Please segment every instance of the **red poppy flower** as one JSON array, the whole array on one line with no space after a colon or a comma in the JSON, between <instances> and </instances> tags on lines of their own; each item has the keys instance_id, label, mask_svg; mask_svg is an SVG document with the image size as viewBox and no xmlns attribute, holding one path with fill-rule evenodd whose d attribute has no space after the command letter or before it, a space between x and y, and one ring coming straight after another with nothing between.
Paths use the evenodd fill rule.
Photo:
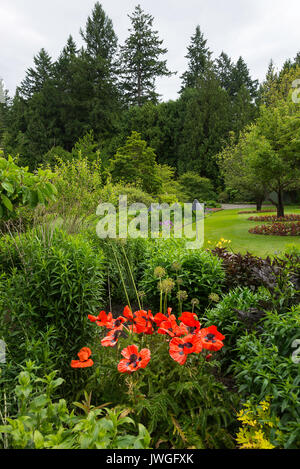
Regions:
<instances>
[{"instance_id":1,"label":"red poppy flower","mask_svg":"<svg viewBox=\"0 0 300 469\"><path fill-rule=\"evenodd\" d=\"M160 327L162 323L167 321L169 320L176 321L176 319L175 315L172 315L172 309L170 308L168 308L168 316L165 315L161 313L157 313L154 318L154 321L158 327Z\"/></svg>"},{"instance_id":2,"label":"red poppy flower","mask_svg":"<svg viewBox=\"0 0 300 469\"><path fill-rule=\"evenodd\" d=\"M109 332L107 336L103 339L101 341L102 346L107 347L114 347L117 343L122 333L122 329L120 326L119 328L113 329Z\"/></svg>"},{"instance_id":3,"label":"red poppy flower","mask_svg":"<svg viewBox=\"0 0 300 469\"><path fill-rule=\"evenodd\" d=\"M168 317L161 313L157 313L154 317L154 321L159 328L160 326L163 322L164 322L168 320Z\"/></svg>"},{"instance_id":4,"label":"red poppy flower","mask_svg":"<svg viewBox=\"0 0 300 469\"><path fill-rule=\"evenodd\" d=\"M119 318L113 320L113 329L123 329L123 325L126 321L127 320L123 317L122 316L118 317Z\"/></svg>"},{"instance_id":5,"label":"red poppy flower","mask_svg":"<svg viewBox=\"0 0 300 469\"><path fill-rule=\"evenodd\" d=\"M188 329L182 322L179 327L179 324L178 326L176 319L167 319L166 321L162 322L158 330L158 333L163 335L167 334L171 336L172 337L179 337L190 334L189 333Z\"/></svg>"},{"instance_id":6,"label":"red poppy flower","mask_svg":"<svg viewBox=\"0 0 300 469\"><path fill-rule=\"evenodd\" d=\"M170 348L169 352L171 357L181 365L184 365L186 361L188 355L194 353L199 353L202 351L202 347L201 338L196 335L189 335L183 338L174 337L170 343Z\"/></svg>"},{"instance_id":7,"label":"red poppy flower","mask_svg":"<svg viewBox=\"0 0 300 469\"><path fill-rule=\"evenodd\" d=\"M142 311L137 311L135 314L134 320L136 327L136 332L139 333L143 333L147 335L151 335L155 332L153 327L155 323L154 318L151 312L152 311L146 311L140 310Z\"/></svg>"},{"instance_id":8,"label":"red poppy flower","mask_svg":"<svg viewBox=\"0 0 300 469\"><path fill-rule=\"evenodd\" d=\"M124 317L129 320L133 321L133 318L134 320L133 314L131 310L127 305L124 309L123 314Z\"/></svg>"},{"instance_id":9,"label":"red poppy flower","mask_svg":"<svg viewBox=\"0 0 300 469\"><path fill-rule=\"evenodd\" d=\"M190 334L194 334L198 333L201 327L201 325L198 319L197 315L189 312L184 312L180 318L179 319L182 323L189 327L189 330Z\"/></svg>"},{"instance_id":10,"label":"red poppy flower","mask_svg":"<svg viewBox=\"0 0 300 469\"><path fill-rule=\"evenodd\" d=\"M78 354L79 360L72 360L71 365L72 368L87 368L93 366L94 362L90 359L91 354L92 354L91 350L87 347L83 347Z\"/></svg>"},{"instance_id":11,"label":"red poppy flower","mask_svg":"<svg viewBox=\"0 0 300 469\"><path fill-rule=\"evenodd\" d=\"M221 333L217 331L217 327L215 326L211 326L211 327L204 329L202 329L198 335L200 336L203 344L203 348L210 351L218 351L224 346L223 341L226 338Z\"/></svg>"},{"instance_id":12,"label":"red poppy flower","mask_svg":"<svg viewBox=\"0 0 300 469\"><path fill-rule=\"evenodd\" d=\"M97 317L90 315L88 315L88 317L90 321L95 323L100 327L106 327L109 329L113 328L113 321L112 313L105 314L107 313L105 311L101 311Z\"/></svg>"},{"instance_id":13,"label":"red poppy flower","mask_svg":"<svg viewBox=\"0 0 300 469\"><path fill-rule=\"evenodd\" d=\"M151 358L151 354L149 349L144 349L139 352L137 346L131 345L126 348L121 352L124 359L119 362L118 367L118 371L122 373L127 373L131 374L131 373L136 371L141 368L145 368L148 364Z\"/></svg>"}]
</instances>

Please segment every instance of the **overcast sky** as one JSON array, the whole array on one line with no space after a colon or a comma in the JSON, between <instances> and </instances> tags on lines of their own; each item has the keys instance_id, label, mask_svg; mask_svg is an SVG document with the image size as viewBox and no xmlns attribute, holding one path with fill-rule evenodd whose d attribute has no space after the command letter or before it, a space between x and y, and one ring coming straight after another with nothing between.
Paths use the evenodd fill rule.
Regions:
<instances>
[{"instance_id":1,"label":"overcast sky","mask_svg":"<svg viewBox=\"0 0 300 469\"><path fill-rule=\"evenodd\" d=\"M173 71L178 71L177 75L159 80L158 89L164 99L176 99L180 84L180 77L186 68L186 49L195 30L196 25L199 24L215 57L224 50L236 61L241 54L251 70L253 78L263 79L271 57L279 68L286 58L293 58L300 49L300 0L141 0L102 0L102 5L107 14L111 17L120 43L126 38L130 21L127 14L132 12L135 6L140 3L143 9L155 17L154 25L168 50L167 58L169 68ZM33 56L43 47L50 53L52 57L56 58L65 44L68 36L71 32L78 44L82 45L79 29L84 26L88 15L91 13L95 0L0 0L0 74L12 96L16 86L24 77L26 69L32 65Z\"/></svg>"}]
</instances>

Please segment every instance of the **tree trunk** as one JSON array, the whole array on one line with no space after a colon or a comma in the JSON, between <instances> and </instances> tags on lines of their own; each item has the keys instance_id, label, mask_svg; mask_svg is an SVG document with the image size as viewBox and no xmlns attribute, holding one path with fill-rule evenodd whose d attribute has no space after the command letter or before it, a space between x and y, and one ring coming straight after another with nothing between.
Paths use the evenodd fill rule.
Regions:
<instances>
[{"instance_id":1,"label":"tree trunk","mask_svg":"<svg viewBox=\"0 0 300 469\"><path fill-rule=\"evenodd\" d=\"M257 199L256 202L256 208L257 212L260 212L262 209L263 199Z\"/></svg>"},{"instance_id":2,"label":"tree trunk","mask_svg":"<svg viewBox=\"0 0 300 469\"><path fill-rule=\"evenodd\" d=\"M277 214L278 219L279 218L284 217L284 209L283 194L282 189L279 189L278 194Z\"/></svg>"}]
</instances>

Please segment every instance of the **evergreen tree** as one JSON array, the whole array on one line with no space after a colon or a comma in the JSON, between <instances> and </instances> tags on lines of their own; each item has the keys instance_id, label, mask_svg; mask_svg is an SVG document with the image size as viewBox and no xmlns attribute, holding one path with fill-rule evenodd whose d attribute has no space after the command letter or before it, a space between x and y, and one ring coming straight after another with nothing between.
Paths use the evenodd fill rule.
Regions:
<instances>
[{"instance_id":1,"label":"evergreen tree","mask_svg":"<svg viewBox=\"0 0 300 469\"><path fill-rule=\"evenodd\" d=\"M80 30L81 35L86 45L86 50L88 55L94 58L101 58L111 64L114 58L117 48L117 37L114 31L112 20L107 16L99 2L96 2L91 16L89 16L86 23L85 30Z\"/></svg>"},{"instance_id":2,"label":"evergreen tree","mask_svg":"<svg viewBox=\"0 0 300 469\"><path fill-rule=\"evenodd\" d=\"M260 102L265 105L269 107L272 103L274 99L276 93L276 89L278 84L278 78L272 58L269 64L265 79L260 88Z\"/></svg>"},{"instance_id":3,"label":"evergreen tree","mask_svg":"<svg viewBox=\"0 0 300 469\"><path fill-rule=\"evenodd\" d=\"M104 140L109 137L116 131L115 124L120 109L119 102L119 94L116 81L116 61L117 37L114 31L111 19L107 16L99 2L97 2L86 24L85 31L81 30L81 34L84 40L86 45L85 49L81 51L79 58L76 64L76 69L74 74L79 93L78 100L84 101L86 110L87 124L84 133L91 129L94 131L95 137ZM79 138L82 134L76 136Z\"/></svg>"},{"instance_id":4,"label":"evergreen tree","mask_svg":"<svg viewBox=\"0 0 300 469\"><path fill-rule=\"evenodd\" d=\"M183 74L181 78L183 82L181 92L186 88L195 88L199 85L199 81L204 75L207 69L210 65L211 52L207 46L207 41L204 36L200 29L200 26L198 25L195 32L194 36L192 36L190 45L188 47L188 52L186 56L188 60L188 70Z\"/></svg>"},{"instance_id":5,"label":"evergreen tree","mask_svg":"<svg viewBox=\"0 0 300 469\"><path fill-rule=\"evenodd\" d=\"M159 39L158 32L153 29L153 24L154 18L149 14L144 13L139 4L130 17L132 27L129 30L130 34L121 48L120 60L121 68L120 72L121 76L121 87L125 100L128 105L136 105L141 106L148 101L157 102L159 96L156 91L155 81L158 77L169 76L173 74L167 69L166 60L161 60L160 57L167 53L167 49L162 47L163 41Z\"/></svg>"},{"instance_id":6,"label":"evergreen tree","mask_svg":"<svg viewBox=\"0 0 300 469\"><path fill-rule=\"evenodd\" d=\"M296 66L300 66L300 51L299 51L294 59L294 65Z\"/></svg>"},{"instance_id":7,"label":"evergreen tree","mask_svg":"<svg viewBox=\"0 0 300 469\"><path fill-rule=\"evenodd\" d=\"M19 89L20 95L27 99L31 98L34 94L41 91L46 81L53 77L53 67L52 60L50 56L43 47L38 54L34 58L34 62L35 68L30 68L27 70L25 79L23 80Z\"/></svg>"},{"instance_id":8,"label":"evergreen tree","mask_svg":"<svg viewBox=\"0 0 300 469\"><path fill-rule=\"evenodd\" d=\"M215 68L216 74L218 78L223 89L224 89L229 92L230 92L231 88L231 80L234 66L229 56L224 52L222 52L215 62Z\"/></svg>"},{"instance_id":9,"label":"evergreen tree","mask_svg":"<svg viewBox=\"0 0 300 469\"><path fill-rule=\"evenodd\" d=\"M4 87L4 82L2 78L0 78L0 150L4 149L3 148L3 135L6 129L7 125L7 110L8 112L7 103L8 99L7 94Z\"/></svg>"},{"instance_id":10,"label":"evergreen tree","mask_svg":"<svg viewBox=\"0 0 300 469\"><path fill-rule=\"evenodd\" d=\"M230 129L230 118L231 106L230 99L227 92L220 87L219 82L212 70L206 74L206 76L199 81L199 87L196 89L187 88L181 96L181 109L180 113L182 130L178 139L177 162L178 169L180 174L190 171L195 171L203 177L213 179L216 184L219 172L215 156L221 149Z\"/></svg>"},{"instance_id":11,"label":"evergreen tree","mask_svg":"<svg viewBox=\"0 0 300 469\"><path fill-rule=\"evenodd\" d=\"M252 99L255 99L257 96L258 84L258 80L252 80L249 70L245 62L241 56L235 65L232 70L230 92L231 96L235 97L243 86L248 90Z\"/></svg>"}]
</instances>

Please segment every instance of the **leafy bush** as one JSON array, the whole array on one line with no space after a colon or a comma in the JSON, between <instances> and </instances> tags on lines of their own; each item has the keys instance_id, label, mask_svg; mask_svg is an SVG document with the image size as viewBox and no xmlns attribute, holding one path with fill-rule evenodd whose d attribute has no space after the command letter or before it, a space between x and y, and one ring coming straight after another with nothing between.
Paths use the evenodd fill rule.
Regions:
<instances>
[{"instance_id":1,"label":"leafy bush","mask_svg":"<svg viewBox=\"0 0 300 469\"><path fill-rule=\"evenodd\" d=\"M276 284L276 275L277 271L272 267L272 263L269 258L265 259L254 256L248 253L245 255L235 253L227 251L227 249L222 247L220 248L217 247L211 252L219 258L223 260L222 264L226 274L225 286L228 290L237 287L248 287L255 290L261 286L265 286L271 290L275 288Z\"/></svg>"},{"instance_id":2,"label":"leafy bush","mask_svg":"<svg viewBox=\"0 0 300 469\"><path fill-rule=\"evenodd\" d=\"M284 315L273 312L267 314L261 323L262 331L259 336L254 333L242 336L237 342L238 359L234 363L233 369L239 386L239 391L242 396L251 395L255 401L263 400L267 395L272 397L271 411L280 418L280 425L282 429L281 440L284 448L291 448L300 447L300 373L300 364L293 360L293 343L300 338L300 310L298 306Z\"/></svg>"},{"instance_id":3,"label":"leafy bush","mask_svg":"<svg viewBox=\"0 0 300 469\"><path fill-rule=\"evenodd\" d=\"M68 409L67 403L63 398L56 402L52 400L53 392L62 385L63 379L56 377L56 371L48 374L42 379L36 377L35 373L36 369L33 363L27 363L27 368L18 376L18 384L15 389L15 394L17 398L19 411L15 417L6 417L0 429L0 446L9 449L148 449L150 444L150 436L144 425L138 424L138 434L132 434L128 432L128 428L136 426L135 422L128 416L129 410L120 408L108 409L103 406L95 407L91 405L91 396L85 395L86 399L84 403L75 403L75 406L83 410L84 414L78 415Z\"/></svg>"},{"instance_id":4,"label":"leafy bush","mask_svg":"<svg viewBox=\"0 0 300 469\"><path fill-rule=\"evenodd\" d=\"M104 282L103 267L103 255L100 249L96 250L81 236L70 236L57 229L39 228L13 239L6 237L0 248L0 257L4 260L5 272L0 285L0 304L2 308L0 319L4 337L9 350L9 360L19 363L20 347L27 337L38 337L39 332L45 332L52 326L55 332L55 337L52 342L52 350L59 350L54 360L56 366L65 367L61 353L70 354L91 338L91 330L87 326L87 312L96 312L102 303Z\"/></svg>"},{"instance_id":5,"label":"leafy bush","mask_svg":"<svg viewBox=\"0 0 300 469\"><path fill-rule=\"evenodd\" d=\"M17 166L11 156L6 159L1 157L1 151L0 153L0 218L8 219L16 215L16 209L21 206L29 205L31 207L35 207L39 204L46 204L51 200L55 200L55 196L57 193L55 186L50 182L51 172L48 170L39 170L37 174L32 174L28 172L28 168L22 168Z\"/></svg>"},{"instance_id":6,"label":"leafy bush","mask_svg":"<svg viewBox=\"0 0 300 469\"><path fill-rule=\"evenodd\" d=\"M224 279L224 272L221 264L219 260L209 252L200 250L188 250L185 246L185 239L171 239L169 240L156 240L149 244L143 276L140 285L140 289L146 292L148 302L159 308L158 291L158 286L159 280L154 272L157 267L162 267L164 270L164 279L172 279L173 283L173 287L169 293L169 303L173 305L177 303L178 290L189 292L189 297L185 304L185 308L192 309L192 299L198 299L202 310L210 303L208 298L211 293L220 293Z\"/></svg>"},{"instance_id":7,"label":"leafy bush","mask_svg":"<svg viewBox=\"0 0 300 469\"><path fill-rule=\"evenodd\" d=\"M201 202L204 202L208 200L216 200L217 197L214 191L212 181L209 179L201 177L197 173L193 172L188 172L180 176L179 182L181 189L185 196L185 202L193 202L193 200L197 199Z\"/></svg>"},{"instance_id":8,"label":"leafy bush","mask_svg":"<svg viewBox=\"0 0 300 469\"><path fill-rule=\"evenodd\" d=\"M237 341L247 330L250 331L256 328L261 318L266 314L265 310L270 304L270 295L268 291L262 288L255 292L247 288L238 287L228 293L216 307L210 310L207 310L205 315L208 324L212 325L217 322L220 328L223 332L226 338L226 342L222 353L224 361L229 365L231 359L236 356L236 345Z\"/></svg>"},{"instance_id":9,"label":"leafy bush","mask_svg":"<svg viewBox=\"0 0 300 469\"><path fill-rule=\"evenodd\" d=\"M58 159L54 169L53 181L58 191L58 201L50 206L49 211L63 217L68 218L74 216L85 217L95 213L100 200L100 193L103 186L103 174L102 165L100 160L90 161L85 157L80 157L76 159L68 160Z\"/></svg>"},{"instance_id":10,"label":"leafy bush","mask_svg":"<svg viewBox=\"0 0 300 469\"><path fill-rule=\"evenodd\" d=\"M238 415L238 420L243 424L237 435L237 442L240 449L274 449L275 447L272 443L276 437L276 433L278 425L278 418L271 416L270 409L270 403L267 401L260 402L259 405L253 406L251 402L249 401L244 404L243 408Z\"/></svg>"},{"instance_id":11,"label":"leafy bush","mask_svg":"<svg viewBox=\"0 0 300 469\"><path fill-rule=\"evenodd\" d=\"M142 203L149 207L155 201L153 197L149 194L145 192L139 187L133 186L129 184L115 184L109 183L104 186L100 193L100 197L99 202L104 203L112 203L115 207L119 207L119 196L123 195L127 197L127 201L128 205L135 203Z\"/></svg>"}]
</instances>

